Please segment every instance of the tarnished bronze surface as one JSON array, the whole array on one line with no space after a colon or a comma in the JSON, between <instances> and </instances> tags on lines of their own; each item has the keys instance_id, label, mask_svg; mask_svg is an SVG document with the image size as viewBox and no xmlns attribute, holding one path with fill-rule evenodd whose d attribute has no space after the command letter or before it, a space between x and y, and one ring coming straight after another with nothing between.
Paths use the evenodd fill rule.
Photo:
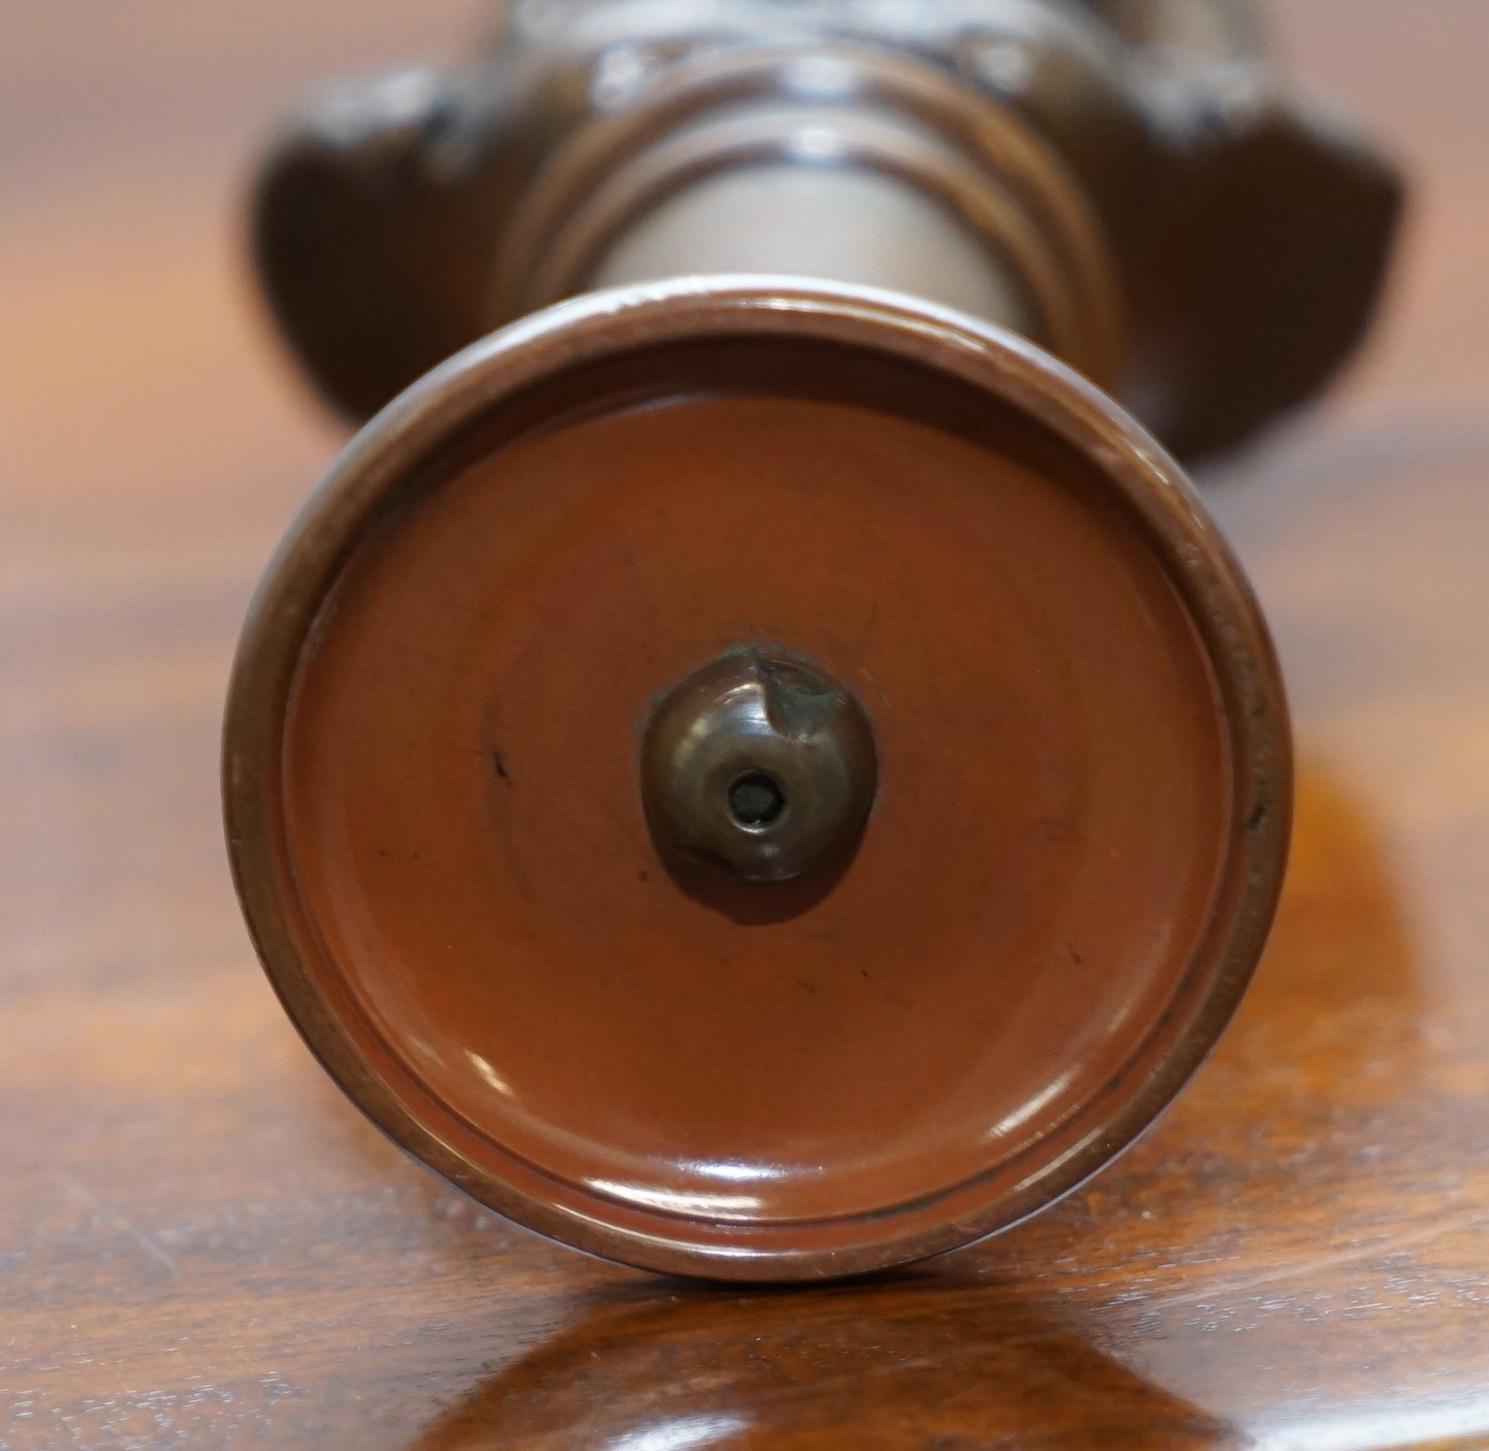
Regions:
<instances>
[{"instance_id":1,"label":"tarnished bronze surface","mask_svg":"<svg viewBox=\"0 0 1489 1451\"><path fill-rule=\"evenodd\" d=\"M859 699L809 661L748 645L699 669L670 689L649 714L642 746L640 774L645 811L660 854L667 860L681 853L722 867L744 880L763 884L789 880L809 872L842 865L857 840L875 799L877 768L872 729ZM775 550L773 542L744 538L738 548Z\"/></svg>"}]
</instances>

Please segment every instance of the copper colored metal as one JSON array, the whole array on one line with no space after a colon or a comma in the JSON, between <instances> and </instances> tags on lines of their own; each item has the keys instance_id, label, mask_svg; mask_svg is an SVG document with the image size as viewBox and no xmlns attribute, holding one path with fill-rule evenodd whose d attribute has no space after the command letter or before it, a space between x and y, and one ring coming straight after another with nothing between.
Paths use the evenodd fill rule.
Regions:
<instances>
[{"instance_id":1,"label":"copper colored metal","mask_svg":"<svg viewBox=\"0 0 1489 1451\"><path fill-rule=\"evenodd\" d=\"M1315 388L1348 351L1371 306L1396 191L1380 163L1250 90L1262 75L1241 7L980 1L941 6L619 1L520 7L500 44L458 81L422 77L321 106L276 155L261 191L260 252L278 311L326 392L364 413L449 348L479 338L397 395L356 437L293 525L252 607L227 704L224 793L234 874L259 954L297 1027L350 1097L413 1154L512 1219L583 1249L656 1270L746 1280L818 1279L863 1272L960 1246L1049 1204L1119 1153L1169 1101L1214 1042L1244 992L1273 918L1288 844L1292 765L1283 690L1264 625L1244 578L1177 464L1104 389L1133 398L1194 447L1224 444ZM1334 271L1313 262L1301 203L1286 278L1226 288L1169 230L1172 213L1252 226L1256 218L1210 185L1229 166L1249 176L1276 231L1290 185L1360 203ZM1268 345L1287 357L1242 386L1216 382L1245 357ZM1280 304L1305 277L1323 287L1306 324ZM1226 127L1198 120L1223 92Z\"/></svg>"},{"instance_id":2,"label":"copper colored metal","mask_svg":"<svg viewBox=\"0 0 1489 1451\"><path fill-rule=\"evenodd\" d=\"M309 503L257 600L235 676L227 723L228 819L238 883L259 948L292 1015L330 1070L388 1132L489 1205L575 1245L656 1269L766 1280L849 1274L945 1249L1012 1223L1082 1180L1147 1123L1195 1066L1234 1007L1261 949L1282 875L1290 794L1286 717L1276 668L1249 590L1176 467L1112 403L1033 346L959 315L869 291L704 281L581 298L480 343L411 389L365 430ZM704 866L692 880L669 873L648 828L637 760L650 704L700 665L758 640L787 642L861 697L875 727L877 802L856 854L838 876L753 885ZM765 521L787 521L761 550L739 548Z\"/></svg>"}]
</instances>

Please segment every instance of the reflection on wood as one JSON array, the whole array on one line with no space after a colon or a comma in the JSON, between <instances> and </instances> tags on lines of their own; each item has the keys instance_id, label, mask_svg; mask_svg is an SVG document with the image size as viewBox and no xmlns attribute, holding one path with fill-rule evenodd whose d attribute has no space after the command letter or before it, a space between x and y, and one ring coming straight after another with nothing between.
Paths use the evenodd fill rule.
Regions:
<instances>
[{"instance_id":1,"label":"reflection on wood","mask_svg":"<svg viewBox=\"0 0 1489 1451\"><path fill-rule=\"evenodd\" d=\"M1097 1445L1108 1448L1245 1445L1244 1436L1140 1377L1053 1312L1029 1303L1015 1283L956 1284L941 1278L905 1272L880 1284L744 1295L731 1291L638 1297L623 1293L602 1298L565 1331L477 1386L466 1400L436 1420L410 1451L472 1451L518 1446L537 1451L633 1451L750 1444L790 1451L836 1443L866 1451L914 1446L963 1451L989 1446ZM882 1295L889 1286L902 1303L921 1307L915 1315L883 1314Z\"/></svg>"}]
</instances>

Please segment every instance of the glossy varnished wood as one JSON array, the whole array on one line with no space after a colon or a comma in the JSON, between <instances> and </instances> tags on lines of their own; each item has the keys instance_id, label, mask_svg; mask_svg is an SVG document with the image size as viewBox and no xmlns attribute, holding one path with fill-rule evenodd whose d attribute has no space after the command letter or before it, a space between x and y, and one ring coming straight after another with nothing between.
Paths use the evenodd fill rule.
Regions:
<instances>
[{"instance_id":1,"label":"glossy varnished wood","mask_svg":"<svg viewBox=\"0 0 1489 1451\"><path fill-rule=\"evenodd\" d=\"M1214 475L1212 497L1270 612L1293 690L1302 771L1294 868L1274 942L1235 1028L1172 1113L1121 1163L1059 1208L996 1241L896 1278L811 1291L702 1290L594 1264L505 1227L404 1161L355 1115L309 1060L254 965L228 885L216 824L216 733L228 658L252 580L337 438L275 362L238 273L231 210L252 137L307 80L458 34L467 6L182 7L159 1L96 13L24 0L6 13L24 39L0 59L0 317L0 663L0 925L0 1445L68 1447L735 1448L1480 1444L1489 1438L1489 903L1489 582L1489 306L1482 68L1489 23L1477 0L1312 0L1287 6L1284 31L1297 69L1339 90L1406 154L1420 192L1400 285L1377 345L1332 406Z\"/></svg>"}]
</instances>

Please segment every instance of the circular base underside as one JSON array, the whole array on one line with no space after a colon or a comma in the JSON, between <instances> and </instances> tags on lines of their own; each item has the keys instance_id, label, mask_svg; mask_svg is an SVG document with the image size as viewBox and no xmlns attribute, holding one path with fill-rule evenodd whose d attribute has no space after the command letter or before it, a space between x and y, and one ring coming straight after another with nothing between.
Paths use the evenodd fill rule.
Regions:
<instances>
[{"instance_id":1,"label":"circular base underside","mask_svg":"<svg viewBox=\"0 0 1489 1451\"><path fill-rule=\"evenodd\" d=\"M581 309L424 384L446 402L384 417L382 451L360 442L316 505L349 549L303 527L319 562L283 562L257 687L274 700L260 752L240 756L264 822L248 909L275 982L318 1053L385 1128L488 1203L570 1243L656 1268L765 1278L850 1273L945 1248L1029 1213L1118 1151L1168 1099L1227 1017L1254 959L1276 885L1248 868L1257 785L1282 800L1276 759L1260 774L1248 689L1281 708L1250 600L1192 510L1109 412L1106 463L1081 438L1094 397L1041 356L990 333L978 345L1008 376L996 392L937 364L947 348L908 331L899 305L837 321L830 295L784 319L691 296L638 317ZM655 703L707 661L747 648L787 654L845 683L869 715L879 767L873 810L852 859L791 882L753 885L658 852L642 801L638 756ZM1214 651L1220 627L1255 651Z\"/></svg>"}]
</instances>

